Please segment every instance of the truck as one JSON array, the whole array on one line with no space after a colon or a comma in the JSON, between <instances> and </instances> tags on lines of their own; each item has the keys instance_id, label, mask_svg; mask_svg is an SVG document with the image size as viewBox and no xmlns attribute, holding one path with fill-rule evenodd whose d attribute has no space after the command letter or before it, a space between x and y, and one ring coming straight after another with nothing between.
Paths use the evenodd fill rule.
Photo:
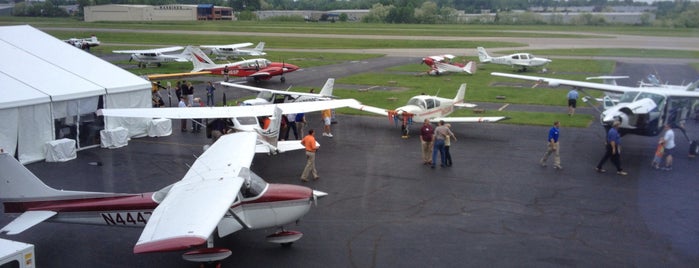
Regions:
<instances>
[{"instance_id":1,"label":"truck","mask_svg":"<svg viewBox=\"0 0 699 268\"><path fill-rule=\"evenodd\" d=\"M0 268L35 268L35 260L34 245L26 243L15 241L3 239L0 238Z\"/></svg>"}]
</instances>

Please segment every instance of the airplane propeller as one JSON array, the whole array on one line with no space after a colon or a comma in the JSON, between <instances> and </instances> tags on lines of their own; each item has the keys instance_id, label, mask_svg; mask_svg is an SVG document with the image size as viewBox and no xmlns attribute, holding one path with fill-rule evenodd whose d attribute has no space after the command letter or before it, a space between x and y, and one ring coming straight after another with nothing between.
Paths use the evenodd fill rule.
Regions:
<instances>
[{"instance_id":1,"label":"airplane propeller","mask_svg":"<svg viewBox=\"0 0 699 268\"><path fill-rule=\"evenodd\" d=\"M321 191L315 190L313 190L313 193L312 200L315 206L317 206L317 199L322 198L328 195L327 193Z\"/></svg>"}]
</instances>

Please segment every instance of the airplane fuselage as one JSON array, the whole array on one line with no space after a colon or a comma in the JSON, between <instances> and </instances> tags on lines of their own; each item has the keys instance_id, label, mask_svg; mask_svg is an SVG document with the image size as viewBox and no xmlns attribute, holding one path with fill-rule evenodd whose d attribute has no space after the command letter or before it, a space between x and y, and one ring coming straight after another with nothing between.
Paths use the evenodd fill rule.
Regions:
<instances>
[{"instance_id":1,"label":"airplane fuselage","mask_svg":"<svg viewBox=\"0 0 699 268\"><path fill-rule=\"evenodd\" d=\"M493 63L507 65L525 67L537 67L545 65L551 62L549 59L539 58L533 56L533 55L525 53L521 53L519 54L515 54L508 56L496 57L491 59L492 64Z\"/></svg>"}]
</instances>

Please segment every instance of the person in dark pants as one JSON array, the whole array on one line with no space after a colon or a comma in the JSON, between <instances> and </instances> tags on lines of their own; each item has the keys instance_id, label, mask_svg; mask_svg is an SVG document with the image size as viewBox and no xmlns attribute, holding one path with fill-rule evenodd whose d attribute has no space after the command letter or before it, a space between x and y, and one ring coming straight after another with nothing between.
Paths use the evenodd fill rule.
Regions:
<instances>
[{"instance_id":1,"label":"person in dark pants","mask_svg":"<svg viewBox=\"0 0 699 268\"><path fill-rule=\"evenodd\" d=\"M620 125L620 121L615 121L612 127L608 132L607 136L606 149L605 154L596 167L596 171L601 173L606 172L602 167L607 160L611 158L612 163L614 164L617 170L617 174L624 176L629 174L621 168L620 152L621 154L621 137L618 132L618 129Z\"/></svg>"}]
</instances>

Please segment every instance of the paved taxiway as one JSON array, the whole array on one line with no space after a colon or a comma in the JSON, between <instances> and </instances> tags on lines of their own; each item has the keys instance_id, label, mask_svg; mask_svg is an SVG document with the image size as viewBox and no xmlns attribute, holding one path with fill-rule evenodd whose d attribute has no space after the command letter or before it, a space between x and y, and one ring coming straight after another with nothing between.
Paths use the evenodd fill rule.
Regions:
<instances>
[{"instance_id":1,"label":"paved taxiway","mask_svg":"<svg viewBox=\"0 0 699 268\"><path fill-rule=\"evenodd\" d=\"M288 249L265 242L264 236L276 230L242 231L217 241L217 246L230 248L234 254L224 262L224 267L511 267L584 266L699 267L699 214L696 204L699 188L697 160L685 157L687 142L678 132L678 155L673 172L654 171L649 165L656 137L624 136L623 165L630 175L623 178L612 173L598 174L592 169L603 153L604 131L596 124L584 129L569 128L562 122L561 146L563 171L538 167L538 160L545 148L547 127L519 126L500 124L453 124L458 140L451 149L455 163L454 167L431 169L421 165L418 138L400 139L386 118L339 115L339 124L333 125L334 139L317 136L322 145L318 155L318 168L321 180L305 184L328 193L297 225L288 228L304 232L304 237ZM27 166L49 185L60 189L125 192L153 191L179 180L207 140L203 134L175 132L171 137L133 139L127 147L113 150L90 149L79 152L77 159L64 163L35 163ZM181 259L179 252L136 255L131 251L142 229L43 223L19 235L2 237L36 244L37 267L197 267ZM303 152L291 152L275 156L256 156L251 169L269 182L297 184L305 161ZM317 70L311 74L298 72L289 75L316 78L303 85L320 87L327 77L340 77L342 73L326 75ZM677 71L659 76L679 84L688 76L674 77ZM685 70L687 66L664 65L655 67L658 71ZM308 119L314 129L321 129L319 115L311 114ZM688 128L696 137L699 129L695 121L689 121ZM11 219L2 214L0 224L4 226ZM175 121L172 128L176 130L180 123ZM99 161L101 166L89 165Z\"/></svg>"}]
</instances>

